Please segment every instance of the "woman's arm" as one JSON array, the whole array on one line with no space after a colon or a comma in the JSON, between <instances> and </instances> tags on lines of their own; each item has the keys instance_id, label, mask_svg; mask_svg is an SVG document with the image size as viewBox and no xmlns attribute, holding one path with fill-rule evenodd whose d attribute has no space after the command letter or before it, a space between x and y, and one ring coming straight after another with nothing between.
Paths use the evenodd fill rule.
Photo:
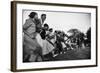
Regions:
<instances>
[{"instance_id":1,"label":"woman's arm","mask_svg":"<svg viewBox=\"0 0 100 73\"><path fill-rule=\"evenodd\" d=\"M25 24L23 26L23 30L27 30L32 24L31 25L29 20L26 20Z\"/></svg>"}]
</instances>

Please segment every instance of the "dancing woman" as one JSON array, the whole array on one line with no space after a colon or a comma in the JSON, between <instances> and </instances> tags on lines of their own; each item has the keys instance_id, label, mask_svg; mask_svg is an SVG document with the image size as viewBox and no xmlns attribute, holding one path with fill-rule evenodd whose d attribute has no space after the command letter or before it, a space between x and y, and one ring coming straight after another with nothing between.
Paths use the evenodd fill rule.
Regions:
<instances>
[{"instance_id":1,"label":"dancing woman","mask_svg":"<svg viewBox=\"0 0 100 73\"><path fill-rule=\"evenodd\" d=\"M40 45L38 43L36 39L36 35L37 35L36 29L37 21L36 21L38 18L38 14L35 12L31 12L29 16L29 20L28 18L23 26L23 30L24 34L23 37L24 35L23 44L23 62L31 62L38 61L42 61L42 49Z\"/></svg>"}]
</instances>

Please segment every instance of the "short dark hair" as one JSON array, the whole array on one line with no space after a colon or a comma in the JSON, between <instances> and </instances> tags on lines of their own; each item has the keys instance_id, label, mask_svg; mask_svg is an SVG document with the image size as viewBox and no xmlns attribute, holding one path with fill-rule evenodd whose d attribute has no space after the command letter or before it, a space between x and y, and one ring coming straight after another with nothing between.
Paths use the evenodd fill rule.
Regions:
<instances>
[{"instance_id":1,"label":"short dark hair","mask_svg":"<svg viewBox=\"0 0 100 73\"><path fill-rule=\"evenodd\" d=\"M41 16L46 16L46 14L41 14Z\"/></svg>"},{"instance_id":2,"label":"short dark hair","mask_svg":"<svg viewBox=\"0 0 100 73\"><path fill-rule=\"evenodd\" d=\"M50 27L49 31L53 31L52 27L51 29Z\"/></svg>"},{"instance_id":3,"label":"short dark hair","mask_svg":"<svg viewBox=\"0 0 100 73\"><path fill-rule=\"evenodd\" d=\"M57 33L57 30L55 30L55 33Z\"/></svg>"},{"instance_id":4,"label":"short dark hair","mask_svg":"<svg viewBox=\"0 0 100 73\"><path fill-rule=\"evenodd\" d=\"M34 12L31 12L29 16L30 18L34 18L34 16L38 13Z\"/></svg>"},{"instance_id":5,"label":"short dark hair","mask_svg":"<svg viewBox=\"0 0 100 73\"><path fill-rule=\"evenodd\" d=\"M45 22L44 27L48 27L50 26L46 23Z\"/></svg>"}]
</instances>

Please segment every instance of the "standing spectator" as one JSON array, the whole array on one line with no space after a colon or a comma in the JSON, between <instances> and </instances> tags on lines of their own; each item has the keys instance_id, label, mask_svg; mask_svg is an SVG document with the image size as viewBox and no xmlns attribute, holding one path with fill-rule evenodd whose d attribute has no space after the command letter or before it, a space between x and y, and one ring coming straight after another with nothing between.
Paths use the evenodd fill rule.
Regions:
<instances>
[{"instance_id":1,"label":"standing spectator","mask_svg":"<svg viewBox=\"0 0 100 73\"><path fill-rule=\"evenodd\" d=\"M41 24L43 25L46 19L46 14L42 14L41 17Z\"/></svg>"}]
</instances>

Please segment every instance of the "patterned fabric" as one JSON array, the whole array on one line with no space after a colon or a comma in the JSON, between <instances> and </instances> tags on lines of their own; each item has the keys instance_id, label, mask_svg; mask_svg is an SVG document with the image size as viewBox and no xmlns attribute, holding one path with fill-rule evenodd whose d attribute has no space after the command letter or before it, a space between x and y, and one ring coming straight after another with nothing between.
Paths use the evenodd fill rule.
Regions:
<instances>
[{"instance_id":1,"label":"patterned fabric","mask_svg":"<svg viewBox=\"0 0 100 73\"><path fill-rule=\"evenodd\" d=\"M31 19L27 19L24 25L23 24L23 29L27 32L30 37L33 38L35 37L36 27L36 26L35 22Z\"/></svg>"}]
</instances>

